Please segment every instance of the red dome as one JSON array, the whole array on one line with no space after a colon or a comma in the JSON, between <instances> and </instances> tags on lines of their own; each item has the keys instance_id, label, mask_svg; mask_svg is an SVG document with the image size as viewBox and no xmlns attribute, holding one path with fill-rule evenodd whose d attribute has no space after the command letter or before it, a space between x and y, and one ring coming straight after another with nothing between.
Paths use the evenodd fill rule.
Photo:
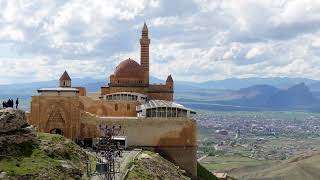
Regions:
<instances>
[{"instance_id":1,"label":"red dome","mask_svg":"<svg viewBox=\"0 0 320 180\"><path fill-rule=\"evenodd\" d=\"M122 61L116 68L115 73L114 71L114 76L117 78L128 78L139 79L143 79L144 77L144 72L142 67L135 61L129 58L129 59Z\"/></svg>"}]
</instances>

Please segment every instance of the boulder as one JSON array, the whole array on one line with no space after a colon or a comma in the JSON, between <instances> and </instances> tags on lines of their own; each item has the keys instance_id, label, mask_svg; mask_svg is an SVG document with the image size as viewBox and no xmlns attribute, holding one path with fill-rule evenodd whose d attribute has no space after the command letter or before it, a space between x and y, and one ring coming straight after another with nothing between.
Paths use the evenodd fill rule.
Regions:
<instances>
[{"instance_id":1,"label":"boulder","mask_svg":"<svg viewBox=\"0 0 320 180\"><path fill-rule=\"evenodd\" d=\"M0 178L1 180L4 179L8 179L7 174L6 172L0 172Z\"/></svg>"},{"instance_id":2,"label":"boulder","mask_svg":"<svg viewBox=\"0 0 320 180\"><path fill-rule=\"evenodd\" d=\"M20 110L16 110L12 108L8 108L4 109L1 109L0 112L0 133L7 133L7 132L19 130L27 126L28 126L28 124L26 120L25 114L24 112Z\"/></svg>"},{"instance_id":3,"label":"boulder","mask_svg":"<svg viewBox=\"0 0 320 180\"><path fill-rule=\"evenodd\" d=\"M15 144L19 144L29 142L27 143L37 144L39 140L38 140L36 132L27 122L26 119L25 114L23 111L14 109L12 108L9 108L5 109L1 109L0 112L0 147L7 147L8 145Z\"/></svg>"}]
</instances>

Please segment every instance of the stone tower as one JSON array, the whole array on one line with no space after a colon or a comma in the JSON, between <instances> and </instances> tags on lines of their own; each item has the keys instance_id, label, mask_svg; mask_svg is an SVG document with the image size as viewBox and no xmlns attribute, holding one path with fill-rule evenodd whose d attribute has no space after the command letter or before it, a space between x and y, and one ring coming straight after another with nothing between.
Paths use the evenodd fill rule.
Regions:
<instances>
[{"instance_id":1,"label":"stone tower","mask_svg":"<svg viewBox=\"0 0 320 180\"><path fill-rule=\"evenodd\" d=\"M174 87L174 83L171 75L169 75L166 80L166 86L170 89L168 90L173 91Z\"/></svg>"},{"instance_id":2,"label":"stone tower","mask_svg":"<svg viewBox=\"0 0 320 180\"><path fill-rule=\"evenodd\" d=\"M144 77L145 81L144 83L149 84L149 48L150 40L148 36L148 28L145 22L142 31L142 35L140 41L141 49L141 53L140 55L141 61L140 63L143 69L144 73Z\"/></svg>"},{"instance_id":3,"label":"stone tower","mask_svg":"<svg viewBox=\"0 0 320 180\"><path fill-rule=\"evenodd\" d=\"M60 78L59 81L59 86L62 87L71 87L71 79L67 72L68 71L64 71L64 72Z\"/></svg>"}]
</instances>

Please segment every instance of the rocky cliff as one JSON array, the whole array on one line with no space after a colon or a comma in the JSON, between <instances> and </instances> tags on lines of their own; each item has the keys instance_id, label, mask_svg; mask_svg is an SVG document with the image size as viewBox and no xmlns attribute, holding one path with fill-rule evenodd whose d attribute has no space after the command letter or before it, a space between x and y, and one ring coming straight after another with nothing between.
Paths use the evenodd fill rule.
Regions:
<instances>
[{"instance_id":1,"label":"rocky cliff","mask_svg":"<svg viewBox=\"0 0 320 180\"><path fill-rule=\"evenodd\" d=\"M23 179L78 179L83 178L83 174L85 174L85 162L89 159L89 155L78 146L74 142L59 135L49 134L43 133L37 134L33 128L27 124L25 115L23 111L11 109L0 110L0 179L18 180Z\"/></svg>"}]
</instances>

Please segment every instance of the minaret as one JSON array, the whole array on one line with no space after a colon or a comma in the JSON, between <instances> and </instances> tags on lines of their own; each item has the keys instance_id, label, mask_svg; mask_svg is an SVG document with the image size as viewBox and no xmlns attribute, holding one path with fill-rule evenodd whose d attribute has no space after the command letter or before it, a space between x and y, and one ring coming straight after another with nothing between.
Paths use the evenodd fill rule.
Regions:
<instances>
[{"instance_id":1,"label":"minaret","mask_svg":"<svg viewBox=\"0 0 320 180\"><path fill-rule=\"evenodd\" d=\"M140 56L141 60L140 63L144 71L144 76L146 85L147 84L149 84L149 49L150 39L148 37L148 28L146 24L145 22L142 31L142 35L140 41L141 48L141 52Z\"/></svg>"}]
</instances>

